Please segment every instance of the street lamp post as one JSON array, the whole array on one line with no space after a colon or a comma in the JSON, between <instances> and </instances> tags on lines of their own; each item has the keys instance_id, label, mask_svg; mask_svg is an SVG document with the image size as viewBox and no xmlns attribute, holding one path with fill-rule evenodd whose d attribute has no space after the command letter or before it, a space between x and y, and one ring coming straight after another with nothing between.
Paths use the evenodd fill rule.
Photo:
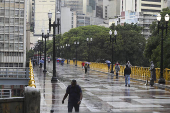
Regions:
<instances>
[{"instance_id":1,"label":"street lamp post","mask_svg":"<svg viewBox=\"0 0 170 113\"><path fill-rule=\"evenodd\" d=\"M66 53L67 61L67 65L68 63L68 50L67 49L69 49L70 45L71 44L66 44L67 55Z\"/></svg>"},{"instance_id":2,"label":"street lamp post","mask_svg":"<svg viewBox=\"0 0 170 113\"><path fill-rule=\"evenodd\" d=\"M45 38L45 42L44 55L44 68L43 72L47 72L46 67L46 38L49 38L49 30L47 30L47 35L43 35L45 34L43 33L42 32L43 36L41 37Z\"/></svg>"},{"instance_id":3,"label":"street lamp post","mask_svg":"<svg viewBox=\"0 0 170 113\"><path fill-rule=\"evenodd\" d=\"M87 38L87 45L89 46L88 57L88 62L90 62L89 55L90 57L90 46L92 43L92 38Z\"/></svg>"},{"instance_id":4,"label":"street lamp post","mask_svg":"<svg viewBox=\"0 0 170 113\"><path fill-rule=\"evenodd\" d=\"M76 46L76 65L74 66L77 66L77 48L79 44L79 41L75 41L74 43Z\"/></svg>"},{"instance_id":5,"label":"street lamp post","mask_svg":"<svg viewBox=\"0 0 170 113\"><path fill-rule=\"evenodd\" d=\"M116 36L117 36L117 31L116 30L114 31L114 37L111 36L112 35L112 31L110 29L109 34L110 34L110 43L112 43L112 67L111 67L112 69L111 69L111 73L114 73L114 71L113 71L113 43L115 41L116 44ZM115 37L115 38L114 38Z\"/></svg>"},{"instance_id":6,"label":"street lamp post","mask_svg":"<svg viewBox=\"0 0 170 113\"><path fill-rule=\"evenodd\" d=\"M42 53L43 51L43 39L44 33L44 29L41 30L42 34Z\"/></svg>"},{"instance_id":7,"label":"street lamp post","mask_svg":"<svg viewBox=\"0 0 170 113\"><path fill-rule=\"evenodd\" d=\"M37 51L38 49L38 63L37 63L39 67L39 61L40 63L39 57L39 55L40 57L39 52L40 45L39 42L37 47L38 47Z\"/></svg>"},{"instance_id":8,"label":"street lamp post","mask_svg":"<svg viewBox=\"0 0 170 113\"><path fill-rule=\"evenodd\" d=\"M42 46L41 42L42 43L40 39L40 36L38 39L39 46L40 48L39 47L40 51L40 61L41 59L41 44Z\"/></svg>"},{"instance_id":9,"label":"street lamp post","mask_svg":"<svg viewBox=\"0 0 170 113\"><path fill-rule=\"evenodd\" d=\"M167 36L168 23L169 19L169 15L167 13L165 16L166 26L164 27L163 23L161 26L160 23L161 19L161 15L159 14L157 15L158 25L158 35L159 33L159 29L163 30L162 31L161 42L161 64L160 77L158 83L163 84L165 84L165 80L163 76L163 33L164 29L166 29L166 34Z\"/></svg>"},{"instance_id":10,"label":"street lamp post","mask_svg":"<svg viewBox=\"0 0 170 113\"><path fill-rule=\"evenodd\" d=\"M57 81L56 70L56 60L55 56L56 58L55 51L55 36L56 38L55 34L55 30L57 26L58 28L58 35L59 33L60 19L61 14L59 13L61 12L57 11L57 16L56 14L57 20L57 24L55 24L55 20L52 25L51 23L52 13L50 12L48 13L49 23L49 31L51 31L51 27L53 27L53 76L51 80L51 82L57 82L58 80Z\"/></svg>"}]
</instances>

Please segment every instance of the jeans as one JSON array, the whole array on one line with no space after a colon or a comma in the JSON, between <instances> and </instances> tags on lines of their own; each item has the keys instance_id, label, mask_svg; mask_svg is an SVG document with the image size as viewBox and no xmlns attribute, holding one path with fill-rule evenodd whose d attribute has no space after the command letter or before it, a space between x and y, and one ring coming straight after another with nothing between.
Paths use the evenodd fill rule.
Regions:
<instances>
[{"instance_id":1,"label":"jeans","mask_svg":"<svg viewBox=\"0 0 170 113\"><path fill-rule=\"evenodd\" d=\"M130 75L125 75L125 85L128 85L126 84L130 85ZM127 82L128 82L128 83L127 84Z\"/></svg>"},{"instance_id":2,"label":"jeans","mask_svg":"<svg viewBox=\"0 0 170 113\"><path fill-rule=\"evenodd\" d=\"M72 112L73 106L75 110L75 112L79 112L79 104L76 104L79 102L68 102L68 112Z\"/></svg>"}]
</instances>

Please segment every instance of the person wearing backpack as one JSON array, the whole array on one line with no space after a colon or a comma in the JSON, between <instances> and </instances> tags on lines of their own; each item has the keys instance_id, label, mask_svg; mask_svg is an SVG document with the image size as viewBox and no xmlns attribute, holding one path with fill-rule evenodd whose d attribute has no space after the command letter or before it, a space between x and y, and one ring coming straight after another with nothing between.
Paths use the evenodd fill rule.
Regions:
<instances>
[{"instance_id":1,"label":"person wearing backpack","mask_svg":"<svg viewBox=\"0 0 170 113\"><path fill-rule=\"evenodd\" d=\"M77 84L76 80L72 80L71 85L70 85L67 87L66 92L63 98L62 103L63 105L64 103L64 101L67 97L69 94L68 105L68 112L72 112L73 106L75 110L75 112L79 112L79 106L81 103L83 95L82 97L82 91L80 86L78 85Z\"/></svg>"}]
</instances>

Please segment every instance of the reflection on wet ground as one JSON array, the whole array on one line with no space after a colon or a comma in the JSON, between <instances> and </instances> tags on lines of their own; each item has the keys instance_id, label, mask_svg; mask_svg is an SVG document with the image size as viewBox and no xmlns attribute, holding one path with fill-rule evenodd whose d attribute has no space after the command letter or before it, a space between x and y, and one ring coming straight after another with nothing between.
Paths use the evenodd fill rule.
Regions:
<instances>
[{"instance_id":1,"label":"reflection on wet ground","mask_svg":"<svg viewBox=\"0 0 170 113\"><path fill-rule=\"evenodd\" d=\"M44 74L43 69L37 68L39 67L34 68L34 71L37 88L39 88L41 92L41 113L50 113L51 110L54 110L54 113L67 113L67 98L64 104L61 103L67 87L70 83L72 79L76 79L78 83L82 88L83 92L83 98L82 103L80 107L80 112L158 112L165 112L169 113L170 107L170 93L168 89L163 89L156 87L145 86L144 83L137 81L131 81L131 87L125 87L124 82L124 78L120 77L117 80L114 76L111 80L111 75L107 75L99 72L92 71L86 76L83 69L72 66L63 65L65 66L57 65L57 71L59 79L59 82L55 83L51 83L52 71L52 63L48 63L47 66L48 73Z\"/></svg>"}]
</instances>

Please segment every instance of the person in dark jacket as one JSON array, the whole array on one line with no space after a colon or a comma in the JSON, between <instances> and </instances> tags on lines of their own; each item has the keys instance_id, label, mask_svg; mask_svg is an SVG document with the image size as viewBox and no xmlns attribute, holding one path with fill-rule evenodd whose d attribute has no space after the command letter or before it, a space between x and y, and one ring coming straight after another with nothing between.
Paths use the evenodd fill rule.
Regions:
<instances>
[{"instance_id":1,"label":"person in dark jacket","mask_svg":"<svg viewBox=\"0 0 170 113\"><path fill-rule=\"evenodd\" d=\"M125 85L126 87L128 83L128 87L130 87L130 79L131 69L127 64L126 67L124 70L125 81Z\"/></svg>"},{"instance_id":2,"label":"person in dark jacket","mask_svg":"<svg viewBox=\"0 0 170 113\"><path fill-rule=\"evenodd\" d=\"M156 74L155 70L156 72L153 61L151 61L151 65L149 71L150 69L151 73L150 84L152 87L154 85L154 81L156 81Z\"/></svg>"},{"instance_id":3,"label":"person in dark jacket","mask_svg":"<svg viewBox=\"0 0 170 113\"><path fill-rule=\"evenodd\" d=\"M85 75L87 72L87 67L88 67L86 63L85 65Z\"/></svg>"},{"instance_id":4,"label":"person in dark jacket","mask_svg":"<svg viewBox=\"0 0 170 113\"><path fill-rule=\"evenodd\" d=\"M79 112L79 107L81 103L83 95L82 97L82 91L80 86L78 85L77 84L76 80L72 80L71 85L68 86L66 91L66 95L65 93L64 97L62 101L62 104L64 104L64 101L67 97L69 94L68 105L68 112L72 112L73 106L75 108L75 112Z\"/></svg>"}]
</instances>

